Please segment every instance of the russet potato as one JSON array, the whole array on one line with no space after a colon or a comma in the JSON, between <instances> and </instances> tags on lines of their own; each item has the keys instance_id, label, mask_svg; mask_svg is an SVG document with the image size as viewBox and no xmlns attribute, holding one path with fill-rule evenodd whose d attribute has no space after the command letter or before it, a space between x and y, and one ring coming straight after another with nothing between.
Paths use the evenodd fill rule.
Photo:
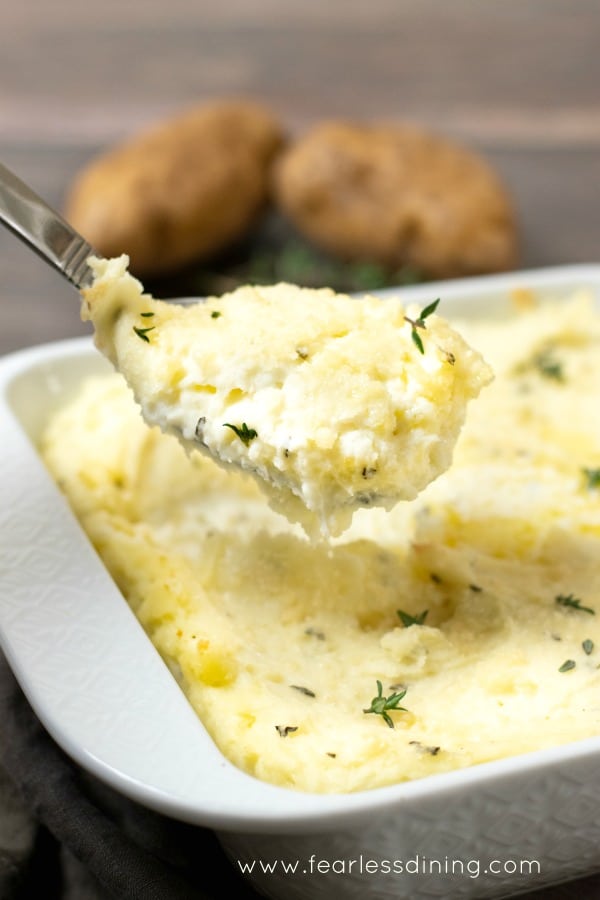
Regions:
<instances>
[{"instance_id":1,"label":"russet potato","mask_svg":"<svg viewBox=\"0 0 600 900\"><path fill-rule=\"evenodd\" d=\"M108 257L128 253L133 272L142 277L162 275L214 254L242 236L253 223L267 199L269 166L284 142L283 131L273 115L256 101L219 101L193 108L142 133L98 156L77 175L66 198L65 216L85 237L99 254Z\"/></svg>"}]
</instances>

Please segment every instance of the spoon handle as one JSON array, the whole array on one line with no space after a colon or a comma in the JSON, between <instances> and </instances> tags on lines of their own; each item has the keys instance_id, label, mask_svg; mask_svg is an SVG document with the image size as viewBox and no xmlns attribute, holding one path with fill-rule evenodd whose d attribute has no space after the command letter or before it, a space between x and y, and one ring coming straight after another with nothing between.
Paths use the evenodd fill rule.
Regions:
<instances>
[{"instance_id":1,"label":"spoon handle","mask_svg":"<svg viewBox=\"0 0 600 900\"><path fill-rule=\"evenodd\" d=\"M93 248L54 210L0 162L0 221L12 231L53 267L60 272L79 290L90 285L93 279L93 274L87 263L88 256L95 255Z\"/></svg>"}]
</instances>

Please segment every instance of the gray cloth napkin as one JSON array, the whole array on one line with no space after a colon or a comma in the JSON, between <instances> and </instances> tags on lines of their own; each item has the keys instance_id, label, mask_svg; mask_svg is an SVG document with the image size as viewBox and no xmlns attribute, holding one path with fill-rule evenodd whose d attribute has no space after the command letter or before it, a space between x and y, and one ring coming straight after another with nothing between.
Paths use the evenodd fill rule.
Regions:
<instances>
[{"instance_id":1,"label":"gray cloth napkin","mask_svg":"<svg viewBox=\"0 0 600 900\"><path fill-rule=\"evenodd\" d=\"M258 897L233 870L211 831L177 822L129 801L75 765L49 737L24 697L5 660L0 653L0 862L0 900L192 900L232 897L248 900Z\"/></svg>"},{"instance_id":2,"label":"gray cloth napkin","mask_svg":"<svg viewBox=\"0 0 600 900\"><path fill-rule=\"evenodd\" d=\"M0 881L0 900L177 900L216 900L222 898L254 900L259 897L233 870L211 831L186 825L150 811L126 799L75 765L50 738L29 706L5 660L0 653ZM526 900L568 900L572 898L600 898L600 876L520 896Z\"/></svg>"}]
</instances>

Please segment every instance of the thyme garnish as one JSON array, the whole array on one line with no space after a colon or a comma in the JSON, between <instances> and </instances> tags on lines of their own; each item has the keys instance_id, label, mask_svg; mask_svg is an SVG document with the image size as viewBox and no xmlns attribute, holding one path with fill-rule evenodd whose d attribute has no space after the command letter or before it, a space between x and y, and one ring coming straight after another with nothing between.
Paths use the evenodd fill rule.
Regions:
<instances>
[{"instance_id":1,"label":"thyme garnish","mask_svg":"<svg viewBox=\"0 0 600 900\"><path fill-rule=\"evenodd\" d=\"M293 684L289 686L294 690L298 691L308 697L315 698L316 694L311 690L303 686Z\"/></svg>"},{"instance_id":2,"label":"thyme garnish","mask_svg":"<svg viewBox=\"0 0 600 900\"><path fill-rule=\"evenodd\" d=\"M149 318L154 316L155 315L154 312L150 311L146 312L144 312L140 313L140 316L144 318Z\"/></svg>"},{"instance_id":3,"label":"thyme garnish","mask_svg":"<svg viewBox=\"0 0 600 900\"><path fill-rule=\"evenodd\" d=\"M424 623L428 613L428 609L423 611L414 616L399 609L396 612L405 627L409 627L413 625L421 625Z\"/></svg>"},{"instance_id":4,"label":"thyme garnish","mask_svg":"<svg viewBox=\"0 0 600 900\"><path fill-rule=\"evenodd\" d=\"M572 608L576 610L586 612L595 616L595 610L589 607L582 605L580 599L576 598L573 594L565 595L561 594L555 597L555 602L559 605Z\"/></svg>"},{"instance_id":5,"label":"thyme garnish","mask_svg":"<svg viewBox=\"0 0 600 900\"><path fill-rule=\"evenodd\" d=\"M533 359L533 365L543 377L563 383L565 379L562 364L553 357L551 349L546 349L537 354Z\"/></svg>"},{"instance_id":6,"label":"thyme garnish","mask_svg":"<svg viewBox=\"0 0 600 900\"><path fill-rule=\"evenodd\" d=\"M245 421L240 427L229 423L224 423L223 427L229 427L240 439L247 447L251 441L258 436L256 430L248 427Z\"/></svg>"},{"instance_id":7,"label":"thyme garnish","mask_svg":"<svg viewBox=\"0 0 600 900\"><path fill-rule=\"evenodd\" d=\"M417 319L413 319L405 315L403 319L411 325L411 339L421 354L425 353L423 341L417 329L426 329L426 320L430 315L434 313L440 301L440 298L423 308Z\"/></svg>"},{"instance_id":8,"label":"thyme garnish","mask_svg":"<svg viewBox=\"0 0 600 900\"><path fill-rule=\"evenodd\" d=\"M435 756L440 752L441 748L440 746L428 745L423 745L420 741L416 740L409 741L409 745L414 746L420 751Z\"/></svg>"},{"instance_id":9,"label":"thyme garnish","mask_svg":"<svg viewBox=\"0 0 600 900\"><path fill-rule=\"evenodd\" d=\"M313 637L321 641L325 641L326 637L325 633L319 630L318 630L311 626L306 628L304 633L309 636Z\"/></svg>"},{"instance_id":10,"label":"thyme garnish","mask_svg":"<svg viewBox=\"0 0 600 900\"><path fill-rule=\"evenodd\" d=\"M584 467L582 470L586 483L587 490L588 489L600 488L600 467L596 468L590 468Z\"/></svg>"},{"instance_id":11,"label":"thyme garnish","mask_svg":"<svg viewBox=\"0 0 600 900\"><path fill-rule=\"evenodd\" d=\"M582 647L586 655L590 655L594 648L594 643L591 639L587 639L582 642Z\"/></svg>"},{"instance_id":12,"label":"thyme garnish","mask_svg":"<svg viewBox=\"0 0 600 900\"><path fill-rule=\"evenodd\" d=\"M144 328L140 328L133 325L133 330L139 338L148 343L150 343L150 340L148 336L147 337L148 333L155 329L155 326L151 326Z\"/></svg>"},{"instance_id":13,"label":"thyme garnish","mask_svg":"<svg viewBox=\"0 0 600 900\"><path fill-rule=\"evenodd\" d=\"M376 680L378 692L377 696L372 699L370 708L363 709L363 713L381 715L389 728L394 728L394 722L388 714L388 711L394 710L399 711L407 711L404 707L397 705L404 697L406 693L406 689L400 692L391 694L389 697L384 697L382 692L383 690L381 681Z\"/></svg>"},{"instance_id":14,"label":"thyme garnish","mask_svg":"<svg viewBox=\"0 0 600 900\"><path fill-rule=\"evenodd\" d=\"M215 310L211 312L211 318L215 319L221 316L223 314L219 311Z\"/></svg>"},{"instance_id":15,"label":"thyme garnish","mask_svg":"<svg viewBox=\"0 0 600 900\"><path fill-rule=\"evenodd\" d=\"M291 733L298 731L298 726L288 726L276 725L275 727L281 738L282 737L287 737Z\"/></svg>"},{"instance_id":16,"label":"thyme garnish","mask_svg":"<svg viewBox=\"0 0 600 900\"><path fill-rule=\"evenodd\" d=\"M558 671L562 673L572 670L576 667L576 662L571 659L566 659L559 668Z\"/></svg>"},{"instance_id":17,"label":"thyme garnish","mask_svg":"<svg viewBox=\"0 0 600 900\"><path fill-rule=\"evenodd\" d=\"M194 435L196 441L197 441L202 445L206 447L208 446L204 440L204 427L206 423L206 416L200 416L196 424Z\"/></svg>"}]
</instances>

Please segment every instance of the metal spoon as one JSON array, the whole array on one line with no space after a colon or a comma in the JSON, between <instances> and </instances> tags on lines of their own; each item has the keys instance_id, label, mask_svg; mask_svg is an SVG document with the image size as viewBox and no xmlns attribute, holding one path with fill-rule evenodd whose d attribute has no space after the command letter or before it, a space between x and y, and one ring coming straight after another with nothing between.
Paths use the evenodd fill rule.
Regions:
<instances>
[{"instance_id":1,"label":"metal spoon","mask_svg":"<svg viewBox=\"0 0 600 900\"><path fill-rule=\"evenodd\" d=\"M89 243L78 233L53 209L32 190L8 169L0 163L0 221L44 259L50 265L64 275L77 290L90 286L94 276L92 271L87 264L87 257L97 255Z\"/></svg>"}]
</instances>

